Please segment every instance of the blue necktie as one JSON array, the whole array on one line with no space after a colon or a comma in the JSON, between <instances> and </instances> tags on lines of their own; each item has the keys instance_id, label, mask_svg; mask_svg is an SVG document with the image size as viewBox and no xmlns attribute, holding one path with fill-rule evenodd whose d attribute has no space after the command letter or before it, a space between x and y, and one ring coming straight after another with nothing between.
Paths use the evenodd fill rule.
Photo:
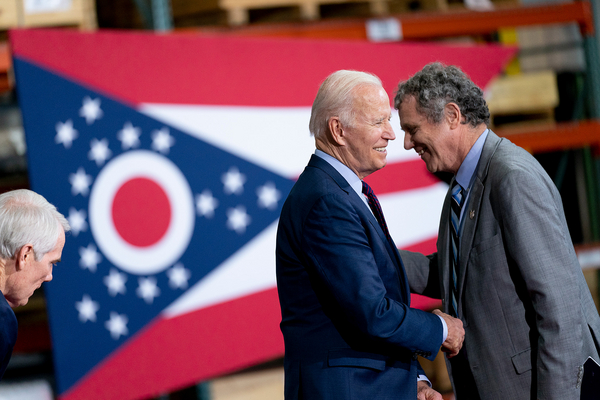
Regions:
<instances>
[{"instance_id":1,"label":"blue necktie","mask_svg":"<svg viewBox=\"0 0 600 400\"><path fill-rule=\"evenodd\" d=\"M463 189L456 181L455 184L452 188L450 222L451 240L450 269L450 285L451 289L450 298L450 304L451 316L458 317L457 296L457 273L459 262L459 231L461 210L464 198L463 195Z\"/></svg>"},{"instance_id":2,"label":"blue necktie","mask_svg":"<svg viewBox=\"0 0 600 400\"><path fill-rule=\"evenodd\" d=\"M382 230L385 234L388 240L393 247L395 246L392 240L387 227L380 204L372 189L367 183L363 181L362 184L363 188L362 191L367 197L369 206L377 220Z\"/></svg>"}]
</instances>

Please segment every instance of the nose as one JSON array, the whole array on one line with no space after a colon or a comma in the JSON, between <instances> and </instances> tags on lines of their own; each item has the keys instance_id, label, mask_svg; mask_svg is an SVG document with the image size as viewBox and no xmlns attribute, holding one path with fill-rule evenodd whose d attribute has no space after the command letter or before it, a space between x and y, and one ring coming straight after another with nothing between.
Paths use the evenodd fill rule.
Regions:
<instances>
[{"instance_id":1,"label":"nose","mask_svg":"<svg viewBox=\"0 0 600 400\"><path fill-rule=\"evenodd\" d=\"M386 123L386 128L384 132L384 138L388 140L395 140L396 138L396 136L391 124L388 120Z\"/></svg>"},{"instance_id":2,"label":"nose","mask_svg":"<svg viewBox=\"0 0 600 400\"><path fill-rule=\"evenodd\" d=\"M413 148L414 146L413 141L412 143L411 136L407 133L405 133L404 138L404 146L405 150L409 150Z\"/></svg>"}]
</instances>

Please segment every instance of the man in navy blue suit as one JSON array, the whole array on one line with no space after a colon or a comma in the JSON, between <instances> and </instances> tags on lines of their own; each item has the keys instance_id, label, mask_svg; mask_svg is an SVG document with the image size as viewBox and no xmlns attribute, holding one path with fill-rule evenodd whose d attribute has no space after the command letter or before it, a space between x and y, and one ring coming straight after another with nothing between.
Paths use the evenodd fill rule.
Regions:
<instances>
[{"instance_id":1,"label":"man in navy blue suit","mask_svg":"<svg viewBox=\"0 0 600 400\"><path fill-rule=\"evenodd\" d=\"M441 399L441 395L431 389L417 360L417 355L433 360L441 346L452 357L460 350L464 336L462 322L438 311L437 315L410 308L409 286L398 251L390 237L379 205L363 178L385 166L387 141L396 139L390 124L391 110L389 99L378 78L368 73L344 70L333 73L322 84L313 104L309 129L315 140L317 149L289 195L283 207L277 234L277 282L282 315L281 328L285 343L285 396L287 400L305 399L412 400L416 398L426 400Z\"/></svg>"}]
</instances>

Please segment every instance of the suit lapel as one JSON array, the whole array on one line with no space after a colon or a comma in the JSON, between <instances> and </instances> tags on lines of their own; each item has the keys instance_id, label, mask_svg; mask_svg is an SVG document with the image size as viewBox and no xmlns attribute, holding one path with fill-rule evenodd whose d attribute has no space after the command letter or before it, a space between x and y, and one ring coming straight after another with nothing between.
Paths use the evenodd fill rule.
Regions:
<instances>
[{"instance_id":1,"label":"suit lapel","mask_svg":"<svg viewBox=\"0 0 600 400\"><path fill-rule=\"evenodd\" d=\"M350 197L355 206L365 210L368 220L377 233L380 239L385 245L387 251L390 257L393 261L397 271L398 271L400 281L399 283L402 293L402 295L406 303L410 306L410 289L408 283L408 279L400 256L396 246L391 244L381 227L375 216L372 213L370 209L356 194L353 190L351 190Z\"/></svg>"},{"instance_id":2,"label":"suit lapel","mask_svg":"<svg viewBox=\"0 0 600 400\"><path fill-rule=\"evenodd\" d=\"M393 261L398 272L400 280L399 284L406 302L410 306L410 300L408 280L397 248L390 243L374 215L365 203L350 186L344 177L332 166L326 161L315 155L312 155L308 165L314 167L321 169L331 177L341 189L347 193L351 202L355 205L355 208L363 210L372 226L385 245L390 257Z\"/></svg>"},{"instance_id":3,"label":"suit lapel","mask_svg":"<svg viewBox=\"0 0 600 400\"><path fill-rule=\"evenodd\" d=\"M437 246L438 252L441 256L438 260L438 263L441 263L440 274L441 297L445 306L444 312L448 312L449 308L449 295L450 291L449 287L450 279L450 230L450 207L451 191L450 189L454 183L454 178L451 183L442 208L440 228L438 234Z\"/></svg>"},{"instance_id":4,"label":"suit lapel","mask_svg":"<svg viewBox=\"0 0 600 400\"><path fill-rule=\"evenodd\" d=\"M473 185L470 192L468 202L463 214L462 229L460 238L458 282L457 290L459 299L459 310L462 297L462 292L467 272L469 256L472 249L478 221L484 189L485 189L484 183L487 176L490 162L501 140L501 139L490 130L483 147L481 156L476 170L476 174Z\"/></svg>"}]
</instances>

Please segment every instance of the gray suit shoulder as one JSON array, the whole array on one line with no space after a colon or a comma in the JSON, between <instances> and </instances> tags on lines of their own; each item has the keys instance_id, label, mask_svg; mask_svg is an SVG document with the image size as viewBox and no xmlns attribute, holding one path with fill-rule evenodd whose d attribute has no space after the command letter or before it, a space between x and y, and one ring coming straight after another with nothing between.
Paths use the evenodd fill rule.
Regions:
<instances>
[{"instance_id":1,"label":"gray suit shoulder","mask_svg":"<svg viewBox=\"0 0 600 400\"><path fill-rule=\"evenodd\" d=\"M495 151L489 160L488 183L491 178L493 184L497 184L508 179L516 179L524 185L531 184L544 186L555 194L559 194L555 185L548 174L536 158L524 149L516 145L506 138L500 138L500 141ZM523 190L530 190L531 187L524 186Z\"/></svg>"}]
</instances>

